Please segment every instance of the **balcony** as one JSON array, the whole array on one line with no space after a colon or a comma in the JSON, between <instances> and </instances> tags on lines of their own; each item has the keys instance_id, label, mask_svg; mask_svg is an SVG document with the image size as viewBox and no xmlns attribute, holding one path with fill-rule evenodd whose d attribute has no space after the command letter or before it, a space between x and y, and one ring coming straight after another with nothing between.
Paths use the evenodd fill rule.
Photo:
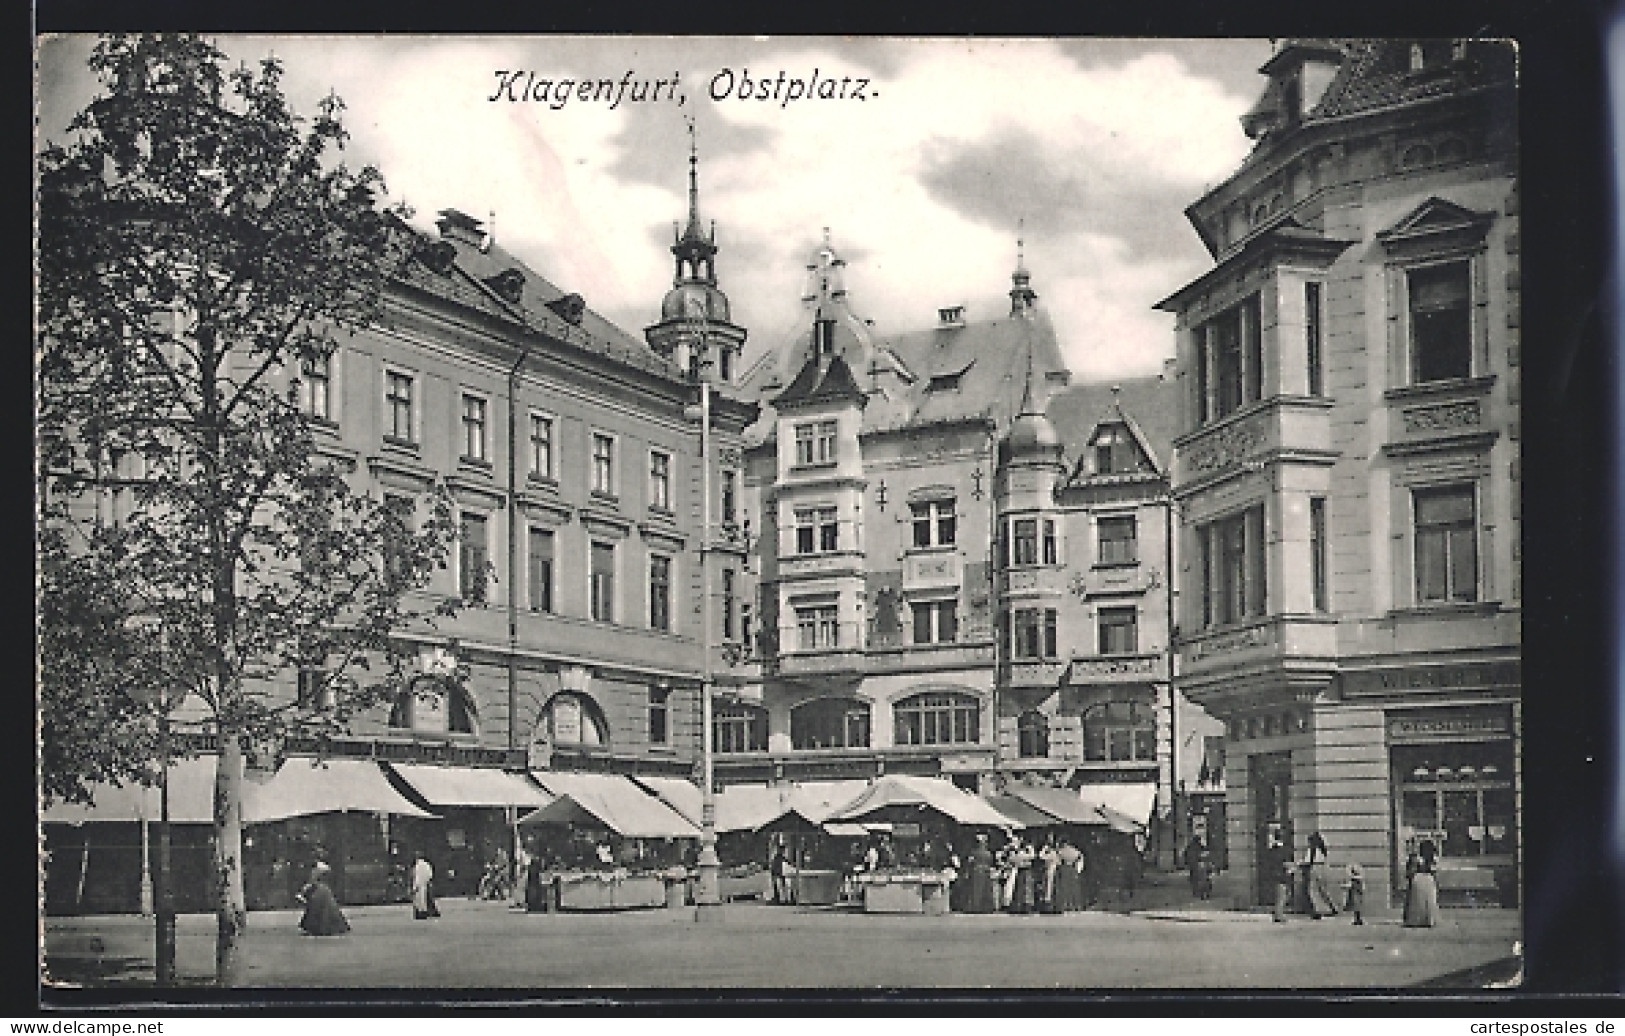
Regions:
<instances>
[{"instance_id":1,"label":"balcony","mask_svg":"<svg viewBox=\"0 0 1625 1036\"><path fill-rule=\"evenodd\" d=\"M866 655L867 672L871 674L978 668L990 665L994 657L993 644L989 641L967 643L932 644L880 649L871 648Z\"/></svg>"},{"instance_id":2,"label":"balcony","mask_svg":"<svg viewBox=\"0 0 1625 1036\"><path fill-rule=\"evenodd\" d=\"M1249 406L1175 440L1174 484L1182 495L1257 468L1266 463L1281 459L1328 464L1338 455L1331 445L1330 413L1332 400L1318 397L1276 397Z\"/></svg>"},{"instance_id":3,"label":"balcony","mask_svg":"<svg viewBox=\"0 0 1625 1036\"><path fill-rule=\"evenodd\" d=\"M1070 685L1123 684L1136 684L1165 679L1165 657L1159 653L1134 654L1079 658L1074 658L1068 667L1065 681Z\"/></svg>"},{"instance_id":4,"label":"balcony","mask_svg":"<svg viewBox=\"0 0 1625 1036\"><path fill-rule=\"evenodd\" d=\"M786 582L800 580L832 577L861 575L864 570L864 558L862 553L857 551L837 551L824 553L783 555L778 559L779 579Z\"/></svg>"},{"instance_id":5,"label":"balcony","mask_svg":"<svg viewBox=\"0 0 1625 1036\"><path fill-rule=\"evenodd\" d=\"M903 589L905 593L934 590L956 590L961 580L961 565L956 547L914 550L904 556Z\"/></svg>"},{"instance_id":6,"label":"balcony","mask_svg":"<svg viewBox=\"0 0 1625 1036\"><path fill-rule=\"evenodd\" d=\"M1301 660L1306 662L1336 657L1336 619L1325 615L1294 615L1272 617L1198 632L1181 638L1179 649L1181 671L1194 675L1202 672L1259 662Z\"/></svg>"},{"instance_id":7,"label":"balcony","mask_svg":"<svg viewBox=\"0 0 1625 1036\"><path fill-rule=\"evenodd\" d=\"M1083 597L1110 595L1143 594L1162 585L1160 574L1153 566L1142 563L1097 564L1079 573L1074 577L1072 589Z\"/></svg>"},{"instance_id":8,"label":"balcony","mask_svg":"<svg viewBox=\"0 0 1625 1036\"><path fill-rule=\"evenodd\" d=\"M1057 566L1031 566L1011 567L1002 573L1004 592L1020 596L1043 595L1064 595L1070 590L1067 568Z\"/></svg>"},{"instance_id":9,"label":"balcony","mask_svg":"<svg viewBox=\"0 0 1625 1036\"><path fill-rule=\"evenodd\" d=\"M1440 450L1489 445L1499 433L1489 420L1490 402L1488 396L1496 378L1491 376L1450 380L1388 390L1384 395L1388 408L1388 431L1382 451L1392 457Z\"/></svg>"},{"instance_id":10,"label":"balcony","mask_svg":"<svg viewBox=\"0 0 1625 1036\"><path fill-rule=\"evenodd\" d=\"M1053 689L1059 687L1070 663L1056 659L1035 659L1003 663L999 668L999 684L1012 688L1044 688Z\"/></svg>"}]
</instances>

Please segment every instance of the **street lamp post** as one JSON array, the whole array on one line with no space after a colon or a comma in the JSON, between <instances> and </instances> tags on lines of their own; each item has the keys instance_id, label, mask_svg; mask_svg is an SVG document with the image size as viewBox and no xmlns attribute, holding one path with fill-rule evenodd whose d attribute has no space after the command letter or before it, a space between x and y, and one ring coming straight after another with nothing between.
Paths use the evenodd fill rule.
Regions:
<instances>
[{"instance_id":1,"label":"street lamp post","mask_svg":"<svg viewBox=\"0 0 1625 1036\"><path fill-rule=\"evenodd\" d=\"M176 945L176 916L173 899L173 884L171 880L171 851L169 795L170 745L170 720L167 706L162 706L159 718L160 784L160 813L157 832L158 850L158 866L155 893L156 904L155 955L155 982L160 988L173 986L175 977Z\"/></svg>"},{"instance_id":2,"label":"street lamp post","mask_svg":"<svg viewBox=\"0 0 1625 1036\"><path fill-rule=\"evenodd\" d=\"M704 373L707 330L704 313L699 313L696 321L698 361L694 368L700 372L699 447L701 466L701 540L699 549L702 625L701 696L702 802L700 851L697 862L698 879L695 894L697 921L713 921L720 918L719 860L716 851L713 724L713 681L712 677L713 623L710 590L710 558L712 533L711 424L711 386Z\"/></svg>"}]
</instances>

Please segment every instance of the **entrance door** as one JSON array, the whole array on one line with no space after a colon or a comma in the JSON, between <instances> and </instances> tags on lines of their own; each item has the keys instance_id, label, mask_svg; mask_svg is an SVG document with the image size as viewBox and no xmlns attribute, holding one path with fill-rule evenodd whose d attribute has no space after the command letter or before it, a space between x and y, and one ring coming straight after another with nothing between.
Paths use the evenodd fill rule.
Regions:
<instances>
[{"instance_id":1,"label":"entrance door","mask_svg":"<svg viewBox=\"0 0 1625 1036\"><path fill-rule=\"evenodd\" d=\"M1294 843L1290 817L1291 755L1289 751L1254 755L1249 758L1249 797L1253 808L1254 826L1254 869L1256 902L1264 906L1273 903L1279 865L1285 853L1290 853Z\"/></svg>"}]
</instances>

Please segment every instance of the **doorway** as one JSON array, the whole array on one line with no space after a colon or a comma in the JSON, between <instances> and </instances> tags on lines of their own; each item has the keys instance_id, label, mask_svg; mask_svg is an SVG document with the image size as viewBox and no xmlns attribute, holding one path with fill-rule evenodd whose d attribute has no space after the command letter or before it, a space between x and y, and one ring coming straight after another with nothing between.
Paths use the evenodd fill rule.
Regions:
<instances>
[{"instance_id":1,"label":"doorway","mask_svg":"<svg viewBox=\"0 0 1625 1036\"><path fill-rule=\"evenodd\" d=\"M1255 866L1255 902L1261 905L1273 904L1278 873L1284 854L1290 854L1294 845L1290 809L1292 766L1290 751L1256 754L1249 758L1249 797L1253 806Z\"/></svg>"}]
</instances>

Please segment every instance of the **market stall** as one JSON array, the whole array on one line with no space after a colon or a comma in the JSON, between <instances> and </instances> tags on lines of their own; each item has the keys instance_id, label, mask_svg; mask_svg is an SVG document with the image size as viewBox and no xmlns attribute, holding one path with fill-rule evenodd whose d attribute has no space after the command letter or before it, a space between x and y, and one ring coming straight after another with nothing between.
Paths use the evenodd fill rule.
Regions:
<instances>
[{"instance_id":1,"label":"market stall","mask_svg":"<svg viewBox=\"0 0 1625 1036\"><path fill-rule=\"evenodd\" d=\"M386 770L409 796L433 809L442 818L435 821L403 820L391 826L391 862L404 869L415 851L423 852L435 868L437 896L477 895L486 872L507 863L509 871L514 854L517 815L548 804L553 798L524 776L499 769L428 764L385 763Z\"/></svg>"},{"instance_id":2,"label":"market stall","mask_svg":"<svg viewBox=\"0 0 1625 1036\"><path fill-rule=\"evenodd\" d=\"M537 775L538 782L555 799L519 820L520 833L532 835L533 873L526 896L528 909L598 910L664 906L681 896L686 866L696 847L699 829L676 810L625 777L603 774L546 774Z\"/></svg>"}]
</instances>

